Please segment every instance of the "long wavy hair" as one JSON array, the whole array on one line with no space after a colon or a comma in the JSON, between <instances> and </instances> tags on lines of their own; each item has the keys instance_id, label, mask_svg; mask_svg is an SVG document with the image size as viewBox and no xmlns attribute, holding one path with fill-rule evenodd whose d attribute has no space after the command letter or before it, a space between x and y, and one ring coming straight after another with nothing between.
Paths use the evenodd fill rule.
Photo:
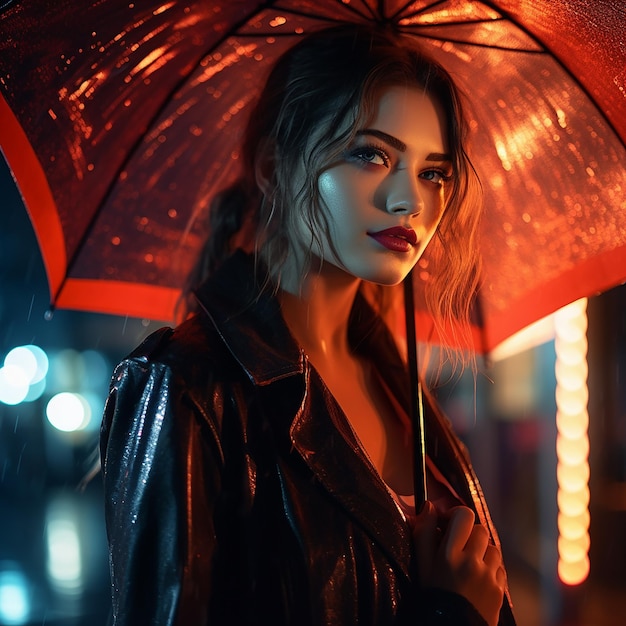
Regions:
<instances>
[{"instance_id":1,"label":"long wavy hair","mask_svg":"<svg viewBox=\"0 0 626 626\"><path fill-rule=\"evenodd\" d=\"M418 87L439 103L445 115L446 133L453 172L452 181L446 185L444 216L427 250L429 265L424 297L440 334L452 326L468 336L471 300L477 288L480 265L477 247L477 229L481 211L480 183L466 151L467 128L459 93L449 73L421 50L413 39L380 27L345 25L322 30L307 35L277 60L250 115L243 145L243 174L236 182L215 197L209 209L209 236L189 277L183 296L187 314L196 310L191 292L216 270L237 246L260 251L267 271L263 279L264 288L279 289L281 269L292 252L293 221L296 207L318 241L311 241L311 249L319 249L320 239L328 237L329 229L318 186L319 176L348 148L359 130L375 115L377 102L382 90L394 86ZM270 191L265 195L256 183L255 172L258 157L269 143L276 150ZM395 288L363 283L362 289L382 314L387 313ZM305 179L300 189L292 190L297 171L305 171Z\"/></svg>"}]
</instances>

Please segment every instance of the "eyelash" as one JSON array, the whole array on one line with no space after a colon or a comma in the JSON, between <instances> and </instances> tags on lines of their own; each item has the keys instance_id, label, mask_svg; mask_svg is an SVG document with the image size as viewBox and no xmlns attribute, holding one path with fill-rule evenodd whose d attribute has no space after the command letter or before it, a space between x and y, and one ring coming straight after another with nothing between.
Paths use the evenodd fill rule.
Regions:
<instances>
[{"instance_id":1,"label":"eyelash","mask_svg":"<svg viewBox=\"0 0 626 626\"><path fill-rule=\"evenodd\" d=\"M430 182L434 182L435 184L442 185L452 180L453 176L452 174L443 170L436 168L431 168L422 173L433 173L437 174L441 179L437 181L428 181Z\"/></svg>"},{"instance_id":2,"label":"eyelash","mask_svg":"<svg viewBox=\"0 0 626 626\"><path fill-rule=\"evenodd\" d=\"M373 144L369 144L360 146L350 151L349 156L350 158L359 160L366 165L372 162L363 158L364 154L371 153L381 158L385 167L390 167L391 159L385 149L381 146Z\"/></svg>"},{"instance_id":3,"label":"eyelash","mask_svg":"<svg viewBox=\"0 0 626 626\"><path fill-rule=\"evenodd\" d=\"M364 166L373 162L363 158L365 154L370 153L381 158L385 167L390 167L391 159L384 147L374 144L367 144L356 148L349 152L348 159L360 161ZM438 168L429 168L420 174L420 178L426 173L436 173L441 179L437 181L431 181L424 179L435 184L441 185L446 183L452 179L452 173Z\"/></svg>"}]
</instances>

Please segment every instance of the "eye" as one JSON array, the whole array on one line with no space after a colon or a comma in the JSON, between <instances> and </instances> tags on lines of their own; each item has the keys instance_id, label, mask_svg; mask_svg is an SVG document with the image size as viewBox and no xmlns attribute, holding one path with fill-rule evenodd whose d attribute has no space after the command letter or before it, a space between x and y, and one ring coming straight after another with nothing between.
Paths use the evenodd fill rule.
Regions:
<instances>
[{"instance_id":1,"label":"eye","mask_svg":"<svg viewBox=\"0 0 626 626\"><path fill-rule=\"evenodd\" d=\"M364 164L381 165L379 166L389 167L391 161L389 156L381 147L370 145L354 148L348 155L349 160L360 162Z\"/></svg>"},{"instance_id":2,"label":"eye","mask_svg":"<svg viewBox=\"0 0 626 626\"><path fill-rule=\"evenodd\" d=\"M439 169L430 169L422 172L419 176L422 179L433 183L438 185L442 185L452 179L452 175L450 172Z\"/></svg>"}]
</instances>

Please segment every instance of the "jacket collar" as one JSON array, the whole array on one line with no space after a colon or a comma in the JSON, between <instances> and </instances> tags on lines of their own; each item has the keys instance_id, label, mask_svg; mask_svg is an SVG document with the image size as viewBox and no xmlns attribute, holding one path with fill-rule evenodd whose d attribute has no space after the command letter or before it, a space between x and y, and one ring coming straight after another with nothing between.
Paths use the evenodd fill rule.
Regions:
<instances>
[{"instance_id":1,"label":"jacket collar","mask_svg":"<svg viewBox=\"0 0 626 626\"><path fill-rule=\"evenodd\" d=\"M278 300L269 293L260 291L255 275L254 259L242 252L237 252L195 293L202 308L210 318L226 345L254 384L265 387L289 377L295 377L304 382L300 405L291 418L290 436L294 447L326 490L359 522L408 577L411 552L411 540L408 528L388 489L363 452L343 412L295 342L283 320ZM403 381L406 376L400 358L389 337L381 337L381 333L389 335L383 324L360 295L352 312L350 341L359 352L370 355L374 363L385 362L386 373L391 373L391 378ZM319 406L325 406L327 411L316 411Z\"/></svg>"},{"instance_id":2,"label":"jacket collar","mask_svg":"<svg viewBox=\"0 0 626 626\"><path fill-rule=\"evenodd\" d=\"M234 356L255 384L264 385L287 376L304 373L304 354L291 335L282 317L278 300L267 290L262 290L257 275L254 258L238 249L230 258L225 261L213 278L203 284L195 293L200 306L209 317ZM394 372L399 374L403 369L403 364L384 325L361 295L357 293L357 300L350 319L350 342L358 352L382 359L386 370L390 365Z\"/></svg>"},{"instance_id":3,"label":"jacket collar","mask_svg":"<svg viewBox=\"0 0 626 626\"><path fill-rule=\"evenodd\" d=\"M194 293L201 307L209 317L228 348L255 385L264 386L277 380L304 372L304 355L297 345L283 320L278 300L266 290L261 290L255 266L255 258L239 250L222 264L217 273Z\"/></svg>"},{"instance_id":4,"label":"jacket collar","mask_svg":"<svg viewBox=\"0 0 626 626\"><path fill-rule=\"evenodd\" d=\"M278 300L267 290L262 290L255 265L255 258L238 249L230 258L225 261L216 274L194 293L201 307L208 316L233 355L247 373L252 382L260 386L297 374L302 375L305 369L305 356L291 335L283 319ZM403 363L384 324L361 295L357 293L357 299L350 318L350 344L360 353L368 356L375 363L385 363L385 371L389 373L393 391L406 400L405 376Z\"/></svg>"}]
</instances>

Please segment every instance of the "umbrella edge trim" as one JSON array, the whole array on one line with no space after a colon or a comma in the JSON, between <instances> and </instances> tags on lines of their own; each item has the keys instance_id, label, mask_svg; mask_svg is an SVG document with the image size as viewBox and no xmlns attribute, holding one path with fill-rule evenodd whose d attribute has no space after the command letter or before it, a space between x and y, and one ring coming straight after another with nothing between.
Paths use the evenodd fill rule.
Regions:
<instances>
[{"instance_id":1,"label":"umbrella edge trim","mask_svg":"<svg viewBox=\"0 0 626 626\"><path fill-rule=\"evenodd\" d=\"M25 132L4 97L0 94L0 149L10 169L32 224L42 257L48 280L51 304L54 305L54 296L62 285L65 275L67 258L66 253L66 244L56 204L40 161L37 157Z\"/></svg>"}]
</instances>

